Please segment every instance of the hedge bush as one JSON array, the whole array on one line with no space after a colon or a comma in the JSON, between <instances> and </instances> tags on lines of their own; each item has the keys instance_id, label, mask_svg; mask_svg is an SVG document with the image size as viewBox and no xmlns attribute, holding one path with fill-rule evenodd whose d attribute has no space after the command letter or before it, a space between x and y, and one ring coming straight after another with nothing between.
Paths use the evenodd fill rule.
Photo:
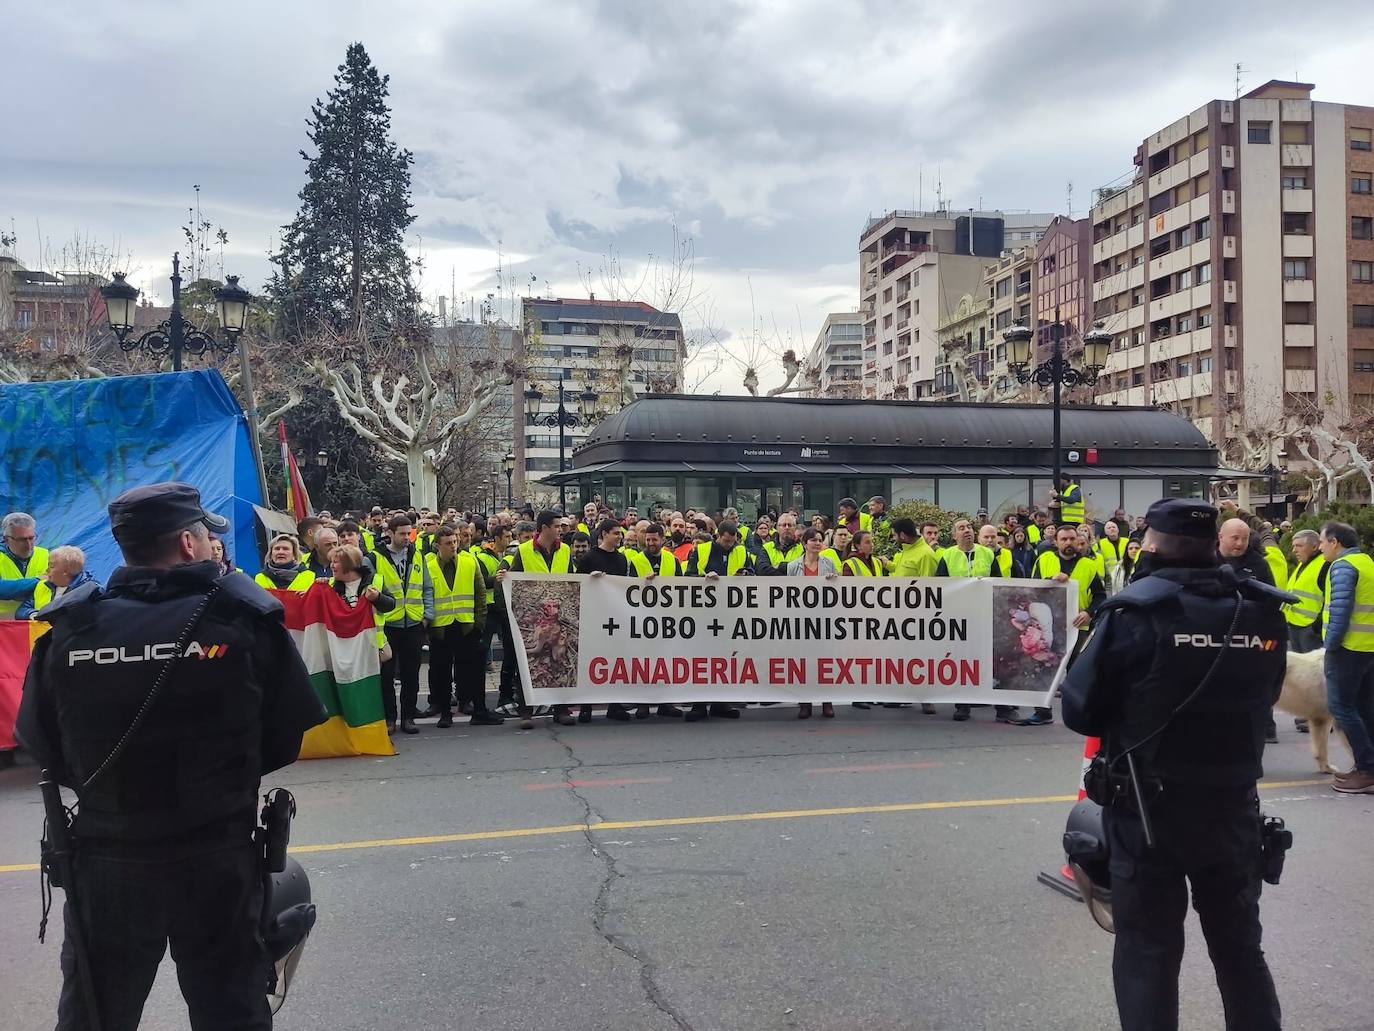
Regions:
<instances>
[{"instance_id":1,"label":"hedge bush","mask_svg":"<svg viewBox=\"0 0 1374 1031\"><path fill-rule=\"evenodd\" d=\"M905 501L889 507L889 520L874 531L875 553L889 557L896 553L899 546L891 530L891 522L901 518L911 518L919 529L923 522L934 522L939 524L941 546L947 546L953 543L952 528L954 522L962 518L972 518L967 512L948 512L932 502L922 501Z\"/></svg>"}]
</instances>

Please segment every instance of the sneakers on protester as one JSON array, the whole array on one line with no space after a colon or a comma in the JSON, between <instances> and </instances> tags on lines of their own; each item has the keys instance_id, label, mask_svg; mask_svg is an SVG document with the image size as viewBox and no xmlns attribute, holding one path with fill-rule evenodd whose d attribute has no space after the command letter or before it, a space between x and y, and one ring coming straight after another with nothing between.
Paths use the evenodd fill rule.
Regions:
<instances>
[{"instance_id":1,"label":"sneakers on protester","mask_svg":"<svg viewBox=\"0 0 1374 1031\"><path fill-rule=\"evenodd\" d=\"M971 711L969 706L965 705L956 705L953 713L952 720L961 722L969 720L971 716Z\"/></svg>"},{"instance_id":2,"label":"sneakers on protester","mask_svg":"<svg viewBox=\"0 0 1374 1031\"><path fill-rule=\"evenodd\" d=\"M559 725L564 726L570 726L574 725L576 721L569 711L569 707L565 706L555 706L552 715L552 720Z\"/></svg>"},{"instance_id":3,"label":"sneakers on protester","mask_svg":"<svg viewBox=\"0 0 1374 1031\"><path fill-rule=\"evenodd\" d=\"M502 725L505 721L505 717L486 709L482 709L474 712L470 719L469 724L479 726L489 726Z\"/></svg>"},{"instance_id":4,"label":"sneakers on protester","mask_svg":"<svg viewBox=\"0 0 1374 1031\"><path fill-rule=\"evenodd\" d=\"M407 718L400 721L400 729L402 733L412 735L417 734L420 732L413 719Z\"/></svg>"},{"instance_id":5,"label":"sneakers on protester","mask_svg":"<svg viewBox=\"0 0 1374 1031\"><path fill-rule=\"evenodd\" d=\"M1374 775L1364 770L1356 769L1344 778L1336 778L1333 782L1333 789L1339 792L1354 794L1374 794Z\"/></svg>"},{"instance_id":6,"label":"sneakers on protester","mask_svg":"<svg viewBox=\"0 0 1374 1031\"><path fill-rule=\"evenodd\" d=\"M605 714L606 719L617 721L629 721L633 718L631 714L625 706L617 703L612 703L607 706Z\"/></svg>"},{"instance_id":7,"label":"sneakers on protester","mask_svg":"<svg viewBox=\"0 0 1374 1031\"><path fill-rule=\"evenodd\" d=\"M581 706L577 718L577 722L586 724L591 722L592 718L592 709L590 705Z\"/></svg>"},{"instance_id":8,"label":"sneakers on protester","mask_svg":"<svg viewBox=\"0 0 1374 1031\"><path fill-rule=\"evenodd\" d=\"M662 704L658 706L657 713L658 717L673 718L682 718L685 714L684 710L673 704Z\"/></svg>"},{"instance_id":9,"label":"sneakers on protester","mask_svg":"<svg viewBox=\"0 0 1374 1031\"><path fill-rule=\"evenodd\" d=\"M453 727L453 717L449 714L440 715L436 725L438 728L445 729Z\"/></svg>"}]
</instances>

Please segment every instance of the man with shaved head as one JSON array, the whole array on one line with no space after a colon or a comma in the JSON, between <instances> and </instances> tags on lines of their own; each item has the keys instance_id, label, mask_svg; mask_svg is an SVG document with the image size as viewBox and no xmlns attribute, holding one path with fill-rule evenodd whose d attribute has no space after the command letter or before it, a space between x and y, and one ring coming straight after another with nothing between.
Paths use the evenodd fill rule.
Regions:
<instances>
[{"instance_id":1,"label":"man with shaved head","mask_svg":"<svg viewBox=\"0 0 1374 1031\"><path fill-rule=\"evenodd\" d=\"M1224 520L1219 528L1217 550L1220 563L1231 566L1240 577L1249 576L1268 584L1274 584L1273 576L1249 524L1239 516Z\"/></svg>"}]
</instances>

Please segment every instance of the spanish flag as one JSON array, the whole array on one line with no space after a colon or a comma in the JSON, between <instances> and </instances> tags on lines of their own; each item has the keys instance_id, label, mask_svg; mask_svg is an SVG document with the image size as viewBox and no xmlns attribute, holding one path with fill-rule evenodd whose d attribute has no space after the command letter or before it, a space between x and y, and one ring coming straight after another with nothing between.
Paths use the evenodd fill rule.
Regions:
<instances>
[{"instance_id":1,"label":"spanish flag","mask_svg":"<svg viewBox=\"0 0 1374 1031\"><path fill-rule=\"evenodd\" d=\"M49 629L49 624L41 621L0 621L0 751L17 747L14 732L24 681L33 643Z\"/></svg>"},{"instance_id":2,"label":"spanish flag","mask_svg":"<svg viewBox=\"0 0 1374 1031\"><path fill-rule=\"evenodd\" d=\"M329 585L317 582L306 591L271 590L285 607L285 622L303 659L312 683L330 718L305 733L300 755L301 759L365 755L395 755L395 750L387 733L380 691L380 656L373 608L364 598L351 608Z\"/></svg>"}]
</instances>

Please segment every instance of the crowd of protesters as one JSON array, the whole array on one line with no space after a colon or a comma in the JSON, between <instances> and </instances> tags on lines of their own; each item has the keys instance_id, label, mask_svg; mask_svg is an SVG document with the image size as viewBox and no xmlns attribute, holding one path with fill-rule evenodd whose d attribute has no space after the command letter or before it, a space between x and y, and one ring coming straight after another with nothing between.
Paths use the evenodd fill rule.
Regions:
<instances>
[{"instance_id":1,"label":"crowd of protesters","mask_svg":"<svg viewBox=\"0 0 1374 1031\"><path fill-rule=\"evenodd\" d=\"M629 576L972 577L1054 579L1077 587L1077 626L1086 627L1108 597L1122 589L1141 565L1144 519L1118 510L1102 521L1071 510L1077 486L1064 481L1045 509L1016 508L994 521L984 510L946 524L892 516L883 497L841 500L834 518L790 509L764 511L749 523L733 508L712 511L626 508L622 513L594 498L577 512L506 510L485 514L417 509L315 515L270 540L255 582L268 589L303 591L324 581L350 606L365 598L373 609L382 664L382 700L389 731L419 733L417 721L433 719L437 728L452 727L456 712L478 726L499 725L514 716L526 730L541 716L567 726L594 718L591 705L536 708L523 704L512 634L501 593L506 571ZM0 618L33 619L45 605L90 579L81 549L68 545L47 551L37 545L38 528L31 516L16 511L4 517L0 559ZM1286 586L1320 608L1322 584L1305 584L1320 542L1314 531L1302 531L1294 540L1295 571L1277 544L1288 523L1275 527L1244 512L1232 511L1220 528L1217 558L1241 574ZM609 704L603 714L609 720L739 718L739 705L698 703L689 706ZM1053 723L1051 711L1040 707L1025 717L1013 706L995 706L995 719L1024 726ZM836 716L831 701L800 703L797 717ZM495 704L489 707L487 682L497 641L501 642ZM214 560L225 574L236 568L222 541L214 541ZM420 709L420 676L428 666L428 705ZM975 707L956 705L952 718L966 721ZM875 532L889 537L887 554L878 553Z\"/></svg>"}]
</instances>

